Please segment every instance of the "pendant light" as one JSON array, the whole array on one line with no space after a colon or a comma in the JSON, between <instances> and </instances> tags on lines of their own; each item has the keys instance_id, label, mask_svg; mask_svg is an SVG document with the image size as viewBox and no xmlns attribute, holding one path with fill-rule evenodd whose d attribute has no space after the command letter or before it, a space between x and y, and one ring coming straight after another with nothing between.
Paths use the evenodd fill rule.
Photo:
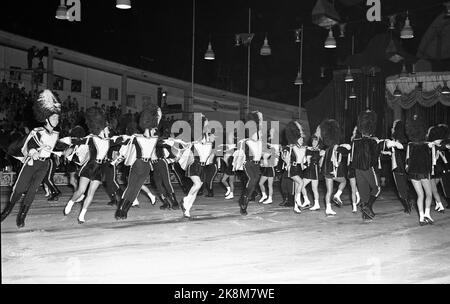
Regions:
<instances>
[{"instance_id":1,"label":"pendant light","mask_svg":"<svg viewBox=\"0 0 450 304\"><path fill-rule=\"evenodd\" d=\"M405 22L405 24L402 30L401 29L400 37L403 39L409 39L414 38L414 33L412 28L410 24L409 16L407 11L407 16Z\"/></svg>"},{"instance_id":2,"label":"pendant light","mask_svg":"<svg viewBox=\"0 0 450 304\"><path fill-rule=\"evenodd\" d=\"M331 28L330 26L329 33L329 34L325 42L324 47L327 48L336 48L336 41L333 35L333 33Z\"/></svg>"},{"instance_id":3,"label":"pendant light","mask_svg":"<svg viewBox=\"0 0 450 304\"><path fill-rule=\"evenodd\" d=\"M402 96L402 92L400 90L398 84L393 94L395 97L400 97Z\"/></svg>"},{"instance_id":4,"label":"pendant light","mask_svg":"<svg viewBox=\"0 0 450 304\"><path fill-rule=\"evenodd\" d=\"M67 7L65 5L65 1L63 0L61 0L59 5L56 11L56 13L55 17L58 19L63 20L67 19Z\"/></svg>"},{"instance_id":5,"label":"pendant light","mask_svg":"<svg viewBox=\"0 0 450 304\"><path fill-rule=\"evenodd\" d=\"M300 72L298 72L297 76L294 83L296 85L303 85L303 83L302 76Z\"/></svg>"},{"instance_id":6,"label":"pendant light","mask_svg":"<svg viewBox=\"0 0 450 304\"><path fill-rule=\"evenodd\" d=\"M350 99L356 99L357 97L355 93L354 87L352 87L351 92L349 96Z\"/></svg>"},{"instance_id":7,"label":"pendant light","mask_svg":"<svg viewBox=\"0 0 450 304\"><path fill-rule=\"evenodd\" d=\"M212 47L211 42L209 42L207 51L206 52L204 58L206 60L213 60L215 59L215 55L213 49L212 51Z\"/></svg>"},{"instance_id":8,"label":"pendant light","mask_svg":"<svg viewBox=\"0 0 450 304\"><path fill-rule=\"evenodd\" d=\"M130 9L131 7L131 0L117 0L116 3L116 8L123 9Z\"/></svg>"},{"instance_id":9,"label":"pendant light","mask_svg":"<svg viewBox=\"0 0 450 304\"><path fill-rule=\"evenodd\" d=\"M271 49L268 43L267 35L264 40L264 42L263 46L262 46L260 51L260 55L265 56L271 55Z\"/></svg>"}]
</instances>

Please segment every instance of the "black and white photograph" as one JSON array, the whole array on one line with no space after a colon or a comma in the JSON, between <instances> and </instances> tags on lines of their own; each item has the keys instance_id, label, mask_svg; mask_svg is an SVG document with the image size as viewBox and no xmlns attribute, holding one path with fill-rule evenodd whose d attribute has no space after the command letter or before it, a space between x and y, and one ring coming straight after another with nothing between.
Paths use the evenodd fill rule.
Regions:
<instances>
[{"instance_id":1,"label":"black and white photograph","mask_svg":"<svg viewBox=\"0 0 450 304\"><path fill-rule=\"evenodd\" d=\"M450 284L450 0L309 0L149 1L127 0L6 1L0 12L0 191L1 213L1 285L36 284L149 284L151 297L162 296L162 303L240 302L290 303L304 285L419 285Z\"/></svg>"}]
</instances>

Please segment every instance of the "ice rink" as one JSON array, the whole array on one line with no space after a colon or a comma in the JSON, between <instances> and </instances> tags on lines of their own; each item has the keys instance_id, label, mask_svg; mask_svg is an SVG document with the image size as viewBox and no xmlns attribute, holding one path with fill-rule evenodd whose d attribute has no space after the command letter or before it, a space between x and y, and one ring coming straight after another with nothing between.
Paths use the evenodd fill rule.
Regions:
<instances>
[{"instance_id":1,"label":"ice rink","mask_svg":"<svg viewBox=\"0 0 450 304\"><path fill-rule=\"evenodd\" d=\"M341 196L345 204L342 208L332 207L338 214L334 217L325 217L323 200L320 211L305 211L296 215L292 209L278 206L281 197L277 189L273 205L250 203L247 216L240 216L238 204L239 187L233 202L222 199L224 190L217 185L214 198L198 197L191 212L193 219L183 219L181 210L159 210L160 202L153 206L141 191L140 207L130 209L127 220L117 222L114 217L115 208L107 206L108 198L103 189L98 190L93 203L87 213L85 224L78 224L77 217L82 205L77 204L67 217L63 216L63 209L72 192L65 187L59 202L49 204L40 189L29 212L24 229L18 229L15 223L18 205L1 225L2 283L140 283L163 284L194 283L198 284L221 283L294 283L450 283L450 209L444 214L435 212L433 203L431 215L435 221L434 225L420 226L416 210L410 215L405 214L393 190L384 188L374 207L376 218L372 223L363 223L360 213L352 214L348 190ZM7 197L6 188L2 188L1 198L3 210ZM177 196L180 201L183 195L179 191Z\"/></svg>"}]
</instances>

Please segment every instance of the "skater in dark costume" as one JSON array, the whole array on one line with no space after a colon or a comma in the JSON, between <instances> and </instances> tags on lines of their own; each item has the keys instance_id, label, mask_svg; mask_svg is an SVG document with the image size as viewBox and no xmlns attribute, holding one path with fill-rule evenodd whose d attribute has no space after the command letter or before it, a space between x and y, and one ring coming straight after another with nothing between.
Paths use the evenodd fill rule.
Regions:
<instances>
[{"instance_id":1,"label":"skater in dark costume","mask_svg":"<svg viewBox=\"0 0 450 304\"><path fill-rule=\"evenodd\" d=\"M160 135L156 146L154 152L151 157L152 161L153 174L153 178L158 192L158 196L162 204L159 208L163 210L168 209L172 209L176 210L179 209L179 206L172 183L170 179L170 165L175 162L176 156L172 152L171 146L166 143L166 141L169 137L170 134L164 133L164 131L160 129Z\"/></svg>"},{"instance_id":2,"label":"skater in dark costume","mask_svg":"<svg viewBox=\"0 0 450 304\"><path fill-rule=\"evenodd\" d=\"M275 129L272 128L269 133L267 144L267 148L268 152L263 153L263 157L261 163L261 168L262 172L261 177L259 182L259 186L261 190L262 196L258 203L269 204L273 204L273 184L276 173L275 169L278 165L280 154L280 144L273 142L275 135ZM268 195L266 195L265 190L265 185L266 181L268 185Z\"/></svg>"},{"instance_id":3,"label":"skater in dark costume","mask_svg":"<svg viewBox=\"0 0 450 304\"><path fill-rule=\"evenodd\" d=\"M439 144L432 147L432 172L430 180L433 197L436 204L435 211L442 213L446 212L445 211L440 195L438 191L437 186L440 182L442 184L442 178L448 162L445 156L445 148ZM445 125L438 125L429 128L427 134L427 142L441 141L447 139L448 139L448 126L446 129ZM444 193L445 195L445 188Z\"/></svg>"},{"instance_id":4,"label":"skater in dark costume","mask_svg":"<svg viewBox=\"0 0 450 304\"><path fill-rule=\"evenodd\" d=\"M316 136L321 139L325 149L324 159L322 165L322 172L325 178L327 191L325 196L326 208L325 212L326 216L333 216L337 213L332 209L331 202L331 198L333 191L334 180L339 183L339 189L333 197L333 202L340 208L343 204L339 197L346 185L346 165L341 156L349 153L349 146L345 144L340 145L341 137L341 132L339 123L335 120L331 119L327 119L320 124L316 131Z\"/></svg>"},{"instance_id":5,"label":"skater in dark costume","mask_svg":"<svg viewBox=\"0 0 450 304\"><path fill-rule=\"evenodd\" d=\"M262 128L263 116L261 112L257 111L252 111L247 118L247 124L251 124L254 126L249 129L248 137L238 143L238 147L240 155L245 155L245 157L234 157L233 164L234 169L243 167L247 178L247 181L240 196L239 201L240 211L241 215L247 215L247 209L250 197L254 191L258 183L261 174L260 167L260 163L262 156ZM239 164L244 159L245 159L245 163Z\"/></svg>"},{"instance_id":6,"label":"skater in dark costume","mask_svg":"<svg viewBox=\"0 0 450 304\"><path fill-rule=\"evenodd\" d=\"M432 163L431 148L434 144L426 142L426 130L424 122L418 115L415 115L406 121L406 131L410 141L407 146L406 159L406 171L413 185L417 195L417 204L419 215L419 225L422 226L435 223L434 222L430 214L432 198L431 180Z\"/></svg>"},{"instance_id":7,"label":"skater in dark costume","mask_svg":"<svg viewBox=\"0 0 450 304\"><path fill-rule=\"evenodd\" d=\"M391 132L391 140L386 141L386 147L388 151L383 153L391 156L391 166L395 184L397 191L399 197L403 207L405 213L410 214L412 210L411 197L409 190L408 176L405 169L406 155L406 146L408 141L406 134L405 125L403 121L399 120L395 120L392 127Z\"/></svg>"},{"instance_id":8,"label":"skater in dark costume","mask_svg":"<svg viewBox=\"0 0 450 304\"><path fill-rule=\"evenodd\" d=\"M309 210L314 211L319 210L320 208L318 187L319 183L319 179L320 167L325 151L320 149L320 142L318 136L312 135L310 141L311 139L311 146L307 147L305 156L306 158L306 167L303 173L303 181L304 183L302 191L303 198L304 202L302 208L309 208ZM313 193L314 199L314 205L310 207L310 203L307 192L306 187L310 182Z\"/></svg>"},{"instance_id":9,"label":"skater in dark costume","mask_svg":"<svg viewBox=\"0 0 450 304\"><path fill-rule=\"evenodd\" d=\"M293 180L295 184L294 199L294 209L293 209L295 213L301 213L302 204L301 199L301 195L303 187L303 171L305 167L305 161L306 147L302 145L305 136L302 127L298 121L292 121L287 124L285 131L285 135L290 149L290 163L288 166L288 176Z\"/></svg>"},{"instance_id":10,"label":"skater in dark costume","mask_svg":"<svg viewBox=\"0 0 450 304\"><path fill-rule=\"evenodd\" d=\"M34 115L37 121L42 122L44 126L32 130L28 135L20 151L22 157L18 157L23 163L23 164L13 188L9 201L1 214L1 222L10 214L15 204L21 199L24 194L24 199L17 215L16 223L18 228L25 227L25 219L35 196L37 190L49 169L50 163L49 158L54 152L55 147L59 139L59 133L54 130L59 122L59 116L61 112L61 105L57 99L50 90L44 90L35 101L33 107ZM62 145L61 148L66 148L68 145Z\"/></svg>"},{"instance_id":11,"label":"skater in dark costume","mask_svg":"<svg viewBox=\"0 0 450 304\"><path fill-rule=\"evenodd\" d=\"M372 136L376 129L376 125L377 117L375 112L368 110L364 112L361 112L358 116L357 128L361 133L361 137L357 137L353 139L350 160L351 166L355 171L357 186L361 200L361 205L362 217L364 221L370 221L375 217L375 213L373 211L373 205L381 191L379 177L375 171L381 151L378 139Z\"/></svg>"},{"instance_id":12,"label":"skater in dark costume","mask_svg":"<svg viewBox=\"0 0 450 304\"><path fill-rule=\"evenodd\" d=\"M186 172L186 176L192 180L193 184L187 195L182 199L181 206L184 217L191 218L190 211L201 188L205 179L205 167L213 152L214 136L211 136L208 124L208 120L202 113L202 137L187 145L187 149L190 149L190 152L193 157L187 166Z\"/></svg>"},{"instance_id":13,"label":"skater in dark costume","mask_svg":"<svg viewBox=\"0 0 450 304\"><path fill-rule=\"evenodd\" d=\"M112 145L121 143L121 138L110 138L108 125L104 113L98 108L92 107L87 109L85 117L88 128L91 134L82 138L71 138L71 144L74 146L87 145L89 150L89 159L80 170L79 176L80 176L78 187L66 205L64 211L65 217L70 213L75 202L80 201L80 197L87 191L83 204L82 209L78 217L78 223L81 224L85 223L85 217L87 210L91 203L97 189L102 184L102 169L106 159L108 151Z\"/></svg>"},{"instance_id":14,"label":"skater in dark costume","mask_svg":"<svg viewBox=\"0 0 450 304\"><path fill-rule=\"evenodd\" d=\"M233 170L233 155L236 149L235 139L234 132L232 133L230 132L227 137L227 143L225 146L223 153L223 157L219 158L220 170L223 174L222 180L221 181L227 190L225 194L225 200L229 200L234 198L234 193L235 173Z\"/></svg>"},{"instance_id":15,"label":"skater in dark costume","mask_svg":"<svg viewBox=\"0 0 450 304\"><path fill-rule=\"evenodd\" d=\"M142 134L135 134L128 139L128 148L126 154L120 156L125 158L125 165L131 166L128 179L128 185L124 192L120 203L115 215L116 219L118 220L127 218L127 214L131 206L136 199L145 181L150 174L151 166L150 161L158 140L158 125L161 119L162 115L161 109L155 105L152 104L142 111L139 122L140 128L145 132Z\"/></svg>"}]
</instances>

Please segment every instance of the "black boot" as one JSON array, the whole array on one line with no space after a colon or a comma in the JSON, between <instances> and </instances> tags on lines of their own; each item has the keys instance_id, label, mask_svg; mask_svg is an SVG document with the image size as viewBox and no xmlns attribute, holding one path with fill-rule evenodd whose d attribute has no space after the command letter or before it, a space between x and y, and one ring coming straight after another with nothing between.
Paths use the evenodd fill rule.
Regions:
<instances>
[{"instance_id":1,"label":"black boot","mask_svg":"<svg viewBox=\"0 0 450 304\"><path fill-rule=\"evenodd\" d=\"M108 206L112 206L117 205L117 199L115 194L112 194L111 197L111 201L107 203Z\"/></svg>"},{"instance_id":2,"label":"black boot","mask_svg":"<svg viewBox=\"0 0 450 304\"><path fill-rule=\"evenodd\" d=\"M362 219L365 220L369 220L373 219L373 214L372 216L368 206L368 203L362 202L361 205Z\"/></svg>"},{"instance_id":3,"label":"black boot","mask_svg":"<svg viewBox=\"0 0 450 304\"><path fill-rule=\"evenodd\" d=\"M22 205L19 212L17 216L16 223L18 228L21 228L25 226L25 219L30 207L30 205Z\"/></svg>"},{"instance_id":4,"label":"black boot","mask_svg":"<svg viewBox=\"0 0 450 304\"><path fill-rule=\"evenodd\" d=\"M404 208L404 213L410 214L411 212L411 207L407 200L406 199L402 199L401 197L400 202L401 200L402 205Z\"/></svg>"},{"instance_id":5,"label":"black boot","mask_svg":"<svg viewBox=\"0 0 450 304\"><path fill-rule=\"evenodd\" d=\"M288 195L284 193L282 193L282 195L283 201L278 205L281 206L285 207L288 203Z\"/></svg>"},{"instance_id":6,"label":"black boot","mask_svg":"<svg viewBox=\"0 0 450 304\"><path fill-rule=\"evenodd\" d=\"M169 196L169 200L170 199L172 205L172 209L177 210L180 208L179 204L176 198L175 193L171 193Z\"/></svg>"},{"instance_id":7,"label":"black boot","mask_svg":"<svg viewBox=\"0 0 450 304\"><path fill-rule=\"evenodd\" d=\"M212 187L211 188L207 186L206 188L207 190L207 194L204 196L209 197L214 197L214 193Z\"/></svg>"},{"instance_id":8,"label":"black boot","mask_svg":"<svg viewBox=\"0 0 450 304\"><path fill-rule=\"evenodd\" d=\"M294 207L295 205L295 196L291 194L288 194L287 197L287 205L286 203L285 207Z\"/></svg>"},{"instance_id":9,"label":"black boot","mask_svg":"<svg viewBox=\"0 0 450 304\"><path fill-rule=\"evenodd\" d=\"M163 194L162 193L159 197L159 198L163 204L160 207L161 210L171 209L171 203L169 199Z\"/></svg>"},{"instance_id":10,"label":"black boot","mask_svg":"<svg viewBox=\"0 0 450 304\"><path fill-rule=\"evenodd\" d=\"M127 200L124 205L122 213L122 219L127 219L127 214L132 205L133 202L128 200Z\"/></svg>"},{"instance_id":11,"label":"black boot","mask_svg":"<svg viewBox=\"0 0 450 304\"><path fill-rule=\"evenodd\" d=\"M247 215L247 209L246 211L248 204L249 200L248 196L247 191L248 190L244 189L242 194L239 200L240 211L241 215Z\"/></svg>"},{"instance_id":12,"label":"black boot","mask_svg":"<svg viewBox=\"0 0 450 304\"><path fill-rule=\"evenodd\" d=\"M375 201L378 198L374 196L370 196L369 200L367 204L368 210L371 213L369 214L372 218L375 217L375 214L373 210L373 205Z\"/></svg>"},{"instance_id":13,"label":"black boot","mask_svg":"<svg viewBox=\"0 0 450 304\"><path fill-rule=\"evenodd\" d=\"M125 213L124 212L126 206L128 202L122 199L121 199L118 204L118 207L116 211L115 216L116 220L125 219L126 217Z\"/></svg>"},{"instance_id":14,"label":"black boot","mask_svg":"<svg viewBox=\"0 0 450 304\"><path fill-rule=\"evenodd\" d=\"M48 201L58 201L59 199L59 197L61 193L59 190L56 192L52 192L49 198L48 197Z\"/></svg>"},{"instance_id":15,"label":"black boot","mask_svg":"<svg viewBox=\"0 0 450 304\"><path fill-rule=\"evenodd\" d=\"M1 223L8 216L14 207L15 203L16 205L17 200L13 200L15 201L8 202L6 206L1 213Z\"/></svg>"}]
</instances>

